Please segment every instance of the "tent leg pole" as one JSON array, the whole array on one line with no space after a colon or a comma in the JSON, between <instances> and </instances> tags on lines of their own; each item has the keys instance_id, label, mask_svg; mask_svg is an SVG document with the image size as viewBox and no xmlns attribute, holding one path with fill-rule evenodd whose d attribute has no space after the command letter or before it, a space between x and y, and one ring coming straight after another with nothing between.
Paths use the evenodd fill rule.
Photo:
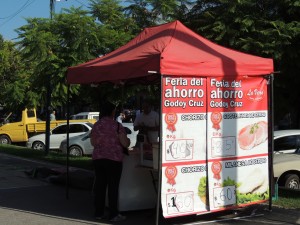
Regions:
<instances>
[{"instance_id":1,"label":"tent leg pole","mask_svg":"<svg viewBox=\"0 0 300 225\"><path fill-rule=\"evenodd\" d=\"M155 225L159 225L160 213L161 194L161 190L162 174L161 175L162 167L162 156L161 158L162 150L162 136L161 138L162 130L162 119L160 114L160 130L159 134L160 134L159 138L159 142L158 161L158 173L157 192L157 199L156 210ZM162 93L161 91L160 101L160 112L162 112ZM160 90L162 90L163 77L161 76L160 82L161 88L160 86Z\"/></svg>"},{"instance_id":2,"label":"tent leg pole","mask_svg":"<svg viewBox=\"0 0 300 225\"><path fill-rule=\"evenodd\" d=\"M269 171L269 210L272 211L272 200L275 184L274 185L273 165L273 148L274 144L273 137L273 125L274 123L273 118L274 120L273 111L273 75L269 75L271 76L268 76L268 121L268 139L269 144L268 148L269 152L268 151Z\"/></svg>"},{"instance_id":3,"label":"tent leg pole","mask_svg":"<svg viewBox=\"0 0 300 225\"><path fill-rule=\"evenodd\" d=\"M66 199L69 199L69 149L68 151L69 147L69 116L70 118L69 113L70 115L69 110L69 106L70 108L69 104L70 90L70 85L68 85L67 92L67 150L66 167Z\"/></svg>"},{"instance_id":4,"label":"tent leg pole","mask_svg":"<svg viewBox=\"0 0 300 225\"><path fill-rule=\"evenodd\" d=\"M160 193L161 189L160 191L160 182L159 180L158 185L157 199L156 210L155 225L159 225L160 211L160 195L161 197ZM159 173L160 174L160 171L159 169ZM161 176L159 175L159 177Z\"/></svg>"}]
</instances>

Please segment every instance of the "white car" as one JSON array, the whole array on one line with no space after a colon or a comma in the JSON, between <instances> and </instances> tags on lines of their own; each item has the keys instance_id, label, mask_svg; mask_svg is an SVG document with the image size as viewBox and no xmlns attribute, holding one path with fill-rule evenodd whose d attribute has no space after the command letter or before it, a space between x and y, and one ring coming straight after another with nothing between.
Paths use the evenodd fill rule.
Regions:
<instances>
[{"instance_id":1,"label":"white car","mask_svg":"<svg viewBox=\"0 0 300 225\"><path fill-rule=\"evenodd\" d=\"M73 115L69 118L72 120L88 119L93 119L98 120L99 118L99 112L82 112L75 115Z\"/></svg>"},{"instance_id":2,"label":"white car","mask_svg":"<svg viewBox=\"0 0 300 225\"><path fill-rule=\"evenodd\" d=\"M300 150L300 130L276 130L278 131L274 131L274 153L294 153Z\"/></svg>"},{"instance_id":3,"label":"white car","mask_svg":"<svg viewBox=\"0 0 300 225\"><path fill-rule=\"evenodd\" d=\"M274 154L273 163L274 173L274 177L278 184L278 185L286 188L295 189L300 189L300 154L298 153L293 153L289 154Z\"/></svg>"},{"instance_id":4,"label":"white car","mask_svg":"<svg viewBox=\"0 0 300 225\"><path fill-rule=\"evenodd\" d=\"M90 142L90 131L89 131L84 134L74 137L70 137L69 140L69 155L74 156L91 155L93 151L93 147ZM125 131L127 131L127 135L130 140L130 144L129 149L135 146L136 142L136 138L138 131L134 131L133 128L133 123L122 123L122 125L126 128L124 129L129 128ZM59 149L61 151L65 154L67 154L67 141L66 139L62 141L60 146Z\"/></svg>"},{"instance_id":5,"label":"white car","mask_svg":"<svg viewBox=\"0 0 300 225\"><path fill-rule=\"evenodd\" d=\"M274 176L279 186L282 186L287 188L296 189L300 189L300 130L279 130L274 132L274 155L273 160Z\"/></svg>"},{"instance_id":6,"label":"white car","mask_svg":"<svg viewBox=\"0 0 300 225\"><path fill-rule=\"evenodd\" d=\"M67 124L65 123L66 124L61 124L54 128L50 131L49 145L49 149L59 149L59 147L61 143L67 136ZM83 134L92 129L93 125L92 123L86 122L73 122L69 124L69 137L72 137L77 136ZM38 150L44 150L45 148L45 142L46 134L45 133L41 134L40 134L30 137L26 145L29 149L30 148Z\"/></svg>"}]
</instances>

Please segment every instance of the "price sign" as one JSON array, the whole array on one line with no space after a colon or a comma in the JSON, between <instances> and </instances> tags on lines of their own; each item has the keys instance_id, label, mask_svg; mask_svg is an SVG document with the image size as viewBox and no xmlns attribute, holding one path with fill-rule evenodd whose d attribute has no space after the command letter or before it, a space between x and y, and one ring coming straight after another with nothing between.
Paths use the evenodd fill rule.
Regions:
<instances>
[{"instance_id":1,"label":"price sign","mask_svg":"<svg viewBox=\"0 0 300 225\"><path fill-rule=\"evenodd\" d=\"M184 139L180 140L166 141L166 145L167 149L166 153L166 159L167 161L176 160L191 160L193 156L194 140L188 139Z\"/></svg>"},{"instance_id":2,"label":"price sign","mask_svg":"<svg viewBox=\"0 0 300 225\"><path fill-rule=\"evenodd\" d=\"M236 141L235 137L214 137L213 136L211 145L212 153L212 157L233 156L237 155L236 154Z\"/></svg>"},{"instance_id":3,"label":"price sign","mask_svg":"<svg viewBox=\"0 0 300 225\"><path fill-rule=\"evenodd\" d=\"M167 194L167 199L166 197L167 203L167 211L169 215L174 214L178 214L182 213L191 212L194 210L194 193L192 192L182 192L184 193L179 193Z\"/></svg>"},{"instance_id":4,"label":"price sign","mask_svg":"<svg viewBox=\"0 0 300 225\"><path fill-rule=\"evenodd\" d=\"M234 186L224 186L226 187L214 188L213 191L213 203L215 208L217 208L229 205L235 205L236 203L236 187Z\"/></svg>"}]
</instances>

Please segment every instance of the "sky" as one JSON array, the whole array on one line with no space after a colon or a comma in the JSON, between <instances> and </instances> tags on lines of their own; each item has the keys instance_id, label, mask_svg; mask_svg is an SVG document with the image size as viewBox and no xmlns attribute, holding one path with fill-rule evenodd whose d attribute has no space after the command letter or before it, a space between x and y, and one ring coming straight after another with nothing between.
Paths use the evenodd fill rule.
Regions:
<instances>
[{"instance_id":1,"label":"sky","mask_svg":"<svg viewBox=\"0 0 300 225\"><path fill-rule=\"evenodd\" d=\"M5 40L10 40L14 41L15 38L17 38L17 34L14 30L22 26L23 25L27 24L25 18L36 18L34 17L43 18L50 18L50 0L1 0L0 15L0 33ZM89 4L89 0L56 0L55 5L55 13L60 13L62 8L70 8L71 6L78 7L82 6L82 9L86 9Z\"/></svg>"}]
</instances>

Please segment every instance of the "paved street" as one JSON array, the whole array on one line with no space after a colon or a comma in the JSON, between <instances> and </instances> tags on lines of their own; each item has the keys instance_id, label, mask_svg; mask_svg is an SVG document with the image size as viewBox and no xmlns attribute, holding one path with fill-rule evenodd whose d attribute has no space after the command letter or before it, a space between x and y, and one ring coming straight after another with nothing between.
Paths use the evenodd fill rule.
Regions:
<instances>
[{"instance_id":1,"label":"paved street","mask_svg":"<svg viewBox=\"0 0 300 225\"><path fill-rule=\"evenodd\" d=\"M112 224L111 222L103 221L96 221L93 216L93 198L91 190L74 188L66 189L64 185L56 185L27 175L24 171L29 171L34 168L41 166L60 169L57 165L44 164L40 162L30 161L0 153L0 225L21 225L25 224L36 225L40 224L55 225L106 224ZM286 210L273 207L271 212L268 209L268 205L255 205L250 207L237 210L191 217L180 217L166 220L161 218L159 224L164 225L175 225L184 224L191 225L202 224L215 225L238 224L242 225L265 224L279 225L290 224L300 224L300 210ZM155 225L155 209L148 209L150 210L123 212L127 217L128 220L116 223L120 225Z\"/></svg>"}]
</instances>

